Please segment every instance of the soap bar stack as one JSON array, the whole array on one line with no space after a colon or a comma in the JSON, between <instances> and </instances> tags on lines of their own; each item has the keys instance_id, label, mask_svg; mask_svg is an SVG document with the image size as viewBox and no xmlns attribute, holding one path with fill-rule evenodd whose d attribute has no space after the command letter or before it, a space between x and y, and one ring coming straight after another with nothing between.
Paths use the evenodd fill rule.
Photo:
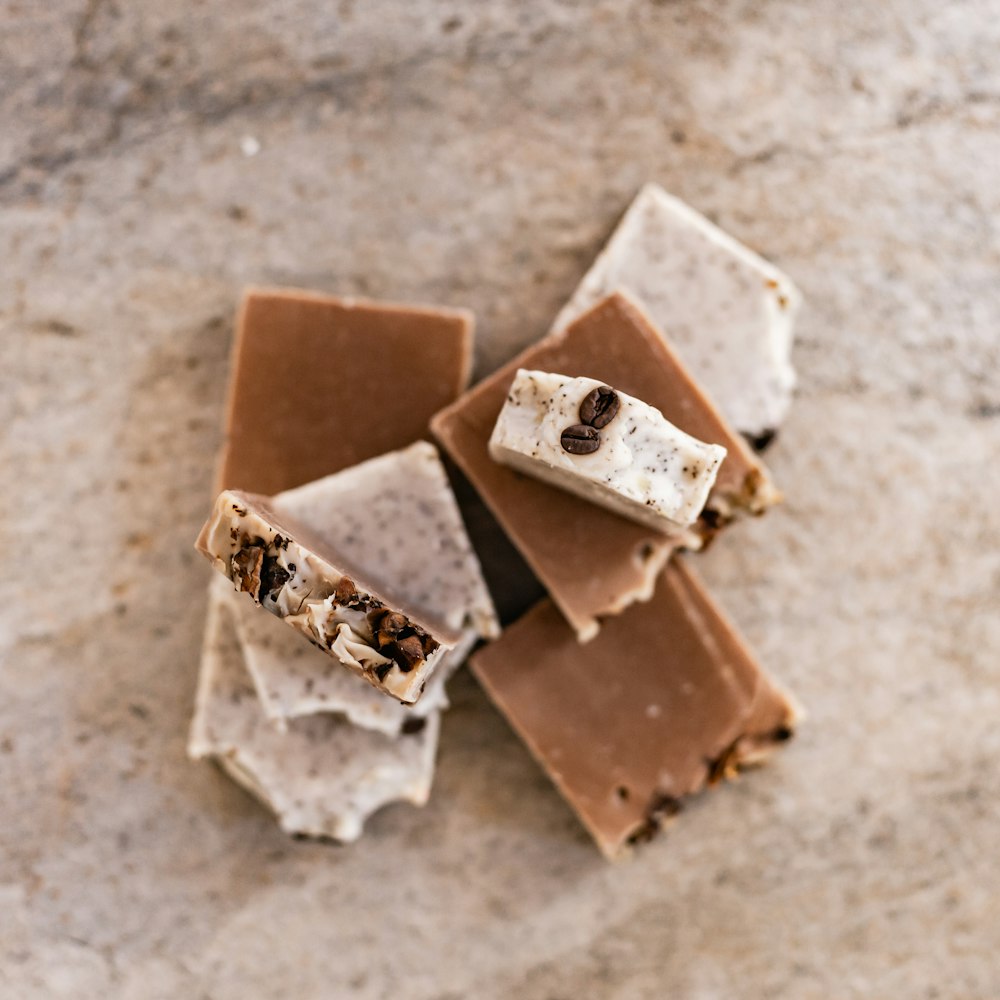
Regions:
<instances>
[{"instance_id":1,"label":"soap bar stack","mask_svg":"<svg viewBox=\"0 0 1000 1000\"><path fill-rule=\"evenodd\" d=\"M218 497L197 545L220 572L209 590L209 614L190 752L212 758L273 810L287 831L354 840L371 812L393 799L423 804L429 793L447 676L470 654L473 672L609 858L652 836L692 795L760 761L793 734L799 713L793 701L761 666L694 572L695 554L737 521L764 514L782 496L746 439L765 444L786 410L792 378L788 355L798 294L787 277L652 184L644 188L549 334L467 392L472 319L461 311L352 302L296 292L250 291L239 319ZM547 591L548 597L500 632L489 593L429 429L477 492Z\"/></svg>"},{"instance_id":2,"label":"soap bar stack","mask_svg":"<svg viewBox=\"0 0 1000 1000\"><path fill-rule=\"evenodd\" d=\"M478 639L499 634L495 612L440 458L425 437L430 416L463 390L470 370L472 319L466 312L355 302L293 291L250 290L238 316L218 498L197 545L222 573L212 581L198 694L189 745L192 757L212 759L272 809L287 832L356 840L368 815L391 801L426 802L431 787L446 679Z\"/></svg>"}]
</instances>

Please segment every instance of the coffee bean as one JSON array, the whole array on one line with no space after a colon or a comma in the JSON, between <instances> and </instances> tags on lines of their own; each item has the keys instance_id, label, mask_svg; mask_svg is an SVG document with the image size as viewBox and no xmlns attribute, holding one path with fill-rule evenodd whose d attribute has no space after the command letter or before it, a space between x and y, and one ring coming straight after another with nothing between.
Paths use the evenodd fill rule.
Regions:
<instances>
[{"instance_id":1,"label":"coffee bean","mask_svg":"<svg viewBox=\"0 0 1000 1000\"><path fill-rule=\"evenodd\" d=\"M608 425L618 413L620 402L618 395L611 387L604 385L595 389L586 396L580 405L579 416L582 423L600 429Z\"/></svg>"},{"instance_id":2,"label":"coffee bean","mask_svg":"<svg viewBox=\"0 0 1000 1000\"><path fill-rule=\"evenodd\" d=\"M334 596L336 604L344 605L348 605L357 599L357 591L353 581L346 575L341 577L336 587Z\"/></svg>"},{"instance_id":3,"label":"coffee bean","mask_svg":"<svg viewBox=\"0 0 1000 1000\"><path fill-rule=\"evenodd\" d=\"M600 446L601 441L599 431L593 427L578 423L567 428L561 433L561 445L568 453L576 455L583 455L595 452Z\"/></svg>"},{"instance_id":4,"label":"coffee bean","mask_svg":"<svg viewBox=\"0 0 1000 1000\"><path fill-rule=\"evenodd\" d=\"M407 623L407 619L401 614L394 612L383 606L368 612L367 619L373 632L384 631L394 637Z\"/></svg>"},{"instance_id":5,"label":"coffee bean","mask_svg":"<svg viewBox=\"0 0 1000 1000\"><path fill-rule=\"evenodd\" d=\"M389 654L394 660L402 672L406 673L413 669L413 667L424 659L421 642L417 636L413 635L408 637L397 640Z\"/></svg>"}]
</instances>

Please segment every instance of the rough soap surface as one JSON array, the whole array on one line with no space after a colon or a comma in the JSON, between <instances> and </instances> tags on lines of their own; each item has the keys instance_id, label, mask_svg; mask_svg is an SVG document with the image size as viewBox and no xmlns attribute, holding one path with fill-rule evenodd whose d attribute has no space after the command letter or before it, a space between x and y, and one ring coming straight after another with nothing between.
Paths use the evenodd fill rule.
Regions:
<instances>
[{"instance_id":1,"label":"rough soap surface","mask_svg":"<svg viewBox=\"0 0 1000 1000\"><path fill-rule=\"evenodd\" d=\"M274 497L274 508L305 523L356 564L367 567L371 579L393 589L414 609L439 618L462 635L459 645L446 652L417 704L407 708L382 695L273 619L242 602L238 622L246 660L266 714L277 720L320 711L342 711L358 725L396 733L410 720L447 705L443 684L479 638L497 636L498 626L492 602L436 448L423 441Z\"/></svg>"},{"instance_id":2,"label":"rough soap surface","mask_svg":"<svg viewBox=\"0 0 1000 1000\"><path fill-rule=\"evenodd\" d=\"M208 618L196 708L189 741L189 752L194 758L213 757L237 780L271 807L286 832L354 841L360 836L366 817L391 801L405 800L420 806L426 802L433 776L440 713L431 711L417 733L395 737L357 727L338 714L323 713L292 720L281 730L265 717L245 663L237 630L238 596L221 580L210 588Z\"/></svg>"}]
</instances>

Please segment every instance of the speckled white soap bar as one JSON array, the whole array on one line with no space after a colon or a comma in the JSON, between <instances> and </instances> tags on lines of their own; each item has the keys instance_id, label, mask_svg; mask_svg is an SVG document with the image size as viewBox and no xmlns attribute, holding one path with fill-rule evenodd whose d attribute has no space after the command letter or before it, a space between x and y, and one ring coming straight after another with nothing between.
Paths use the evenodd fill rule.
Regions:
<instances>
[{"instance_id":1,"label":"speckled white soap bar","mask_svg":"<svg viewBox=\"0 0 1000 1000\"><path fill-rule=\"evenodd\" d=\"M490 455L496 461L595 502L619 514L673 535L692 525L702 510L727 452L722 446L697 440L672 424L655 408L596 379L519 368L488 444Z\"/></svg>"},{"instance_id":2,"label":"speckled white soap bar","mask_svg":"<svg viewBox=\"0 0 1000 1000\"><path fill-rule=\"evenodd\" d=\"M555 321L553 330L561 330L610 292L623 289L638 301L677 349L683 360L730 422L753 439L769 440L788 411L796 378L790 360L794 320L801 301L800 293L785 274L656 184L647 184L634 200L613 235Z\"/></svg>"},{"instance_id":3,"label":"speckled white soap bar","mask_svg":"<svg viewBox=\"0 0 1000 1000\"><path fill-rule=\"evenodd\" d=\"M352 725L342 714L323 713L290 720L284 729L277 728L265 716L245 663L235 621L243 601L220 576L210 586L208 614L195 712L188 747L191 758L213 757L237 781L272 809L285 832L353 841L361 835L365 819L389 802L406 801L418 806L426 803L432 785L440 719L439 711L430 711L418 726L396 737Z\"/></svg>"},{"instance_id":4,"label":"speckled white soap bar","mask_svg":"<svg viewBox=\"0 0 1000 1000\"><path fill-rule=\"evenodd\" d=\"M458 645L447 651L417 704L408 707L385 697L269 615L263 615L249 602L240 603L237 625L248 670L252 676L265 714L280 726L290 719L319 712L340 712L358 726L393 734L419 727L419 720L447 705L444 683L479 638L496 638L500 628L487 587L437 450L428 442L418 442L271 498L274 509L303 523L353 561L364 566L375 583L391 588L416 611L434 615L462 634Z\"/></svg>"},{"instance_id":5,"label":"speckled white soap bar","mask_svg":"<svg viewBox=\"0 0 1000 1000\"><path fill-rule=\"evenodd\" d=\"M435 615L432 622L400 603L399 597L386 598L359 571L359 566L376 566L380 550L378 535L368 535L365 562L355 564L325 535L278 511L269 498L228 490L221 492L195 546L233 583L236 589L379 690L406 703L416 703L447 651L461 641L461 632ZM406 518L407 508L405 497L395 494L395 518ZM413 543L419 550L423 543L414 539Z\"/></svg>"}]
</instances>

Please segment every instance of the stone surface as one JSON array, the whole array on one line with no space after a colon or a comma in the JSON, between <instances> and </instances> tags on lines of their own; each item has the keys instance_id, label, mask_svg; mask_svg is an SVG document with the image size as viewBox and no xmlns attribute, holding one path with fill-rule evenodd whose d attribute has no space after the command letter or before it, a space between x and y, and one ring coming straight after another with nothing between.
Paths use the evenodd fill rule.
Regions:
<instances>
[{"instance_id":1,"label":"stone surface","mask_svg":"<svg viewBox=\"0 0 1000 1000\"><path fill-rule=\"evenodd\" d=\"M260 0L230 5L0 0L0 341L0 464L6 486L1 524L32 581L8 569L0 578L0 990L5 996L491 998L813 997L990 998L1000 995L997 831L1000 827L1000 513L987 499L1000 493L1000 185L1000 85L997 4L975 0L824 4L707 2L406 4ZM798 398L768 460L789 498L785 509L724 537L698 566L767 664L811 710L801 736L765 770L693 807L672 833L623 866L608 866L468 675L453 681L433 798L426 809L388 808L352 848L293 842L231 781L184 758L209 573L189 545L209 505L233 313L244 283L294 283L322 290L469 306L478 313L480 373L545 331L639 185L658 181L788 272L807 299L797 327Z\"/></svg>"}]
</instances>

